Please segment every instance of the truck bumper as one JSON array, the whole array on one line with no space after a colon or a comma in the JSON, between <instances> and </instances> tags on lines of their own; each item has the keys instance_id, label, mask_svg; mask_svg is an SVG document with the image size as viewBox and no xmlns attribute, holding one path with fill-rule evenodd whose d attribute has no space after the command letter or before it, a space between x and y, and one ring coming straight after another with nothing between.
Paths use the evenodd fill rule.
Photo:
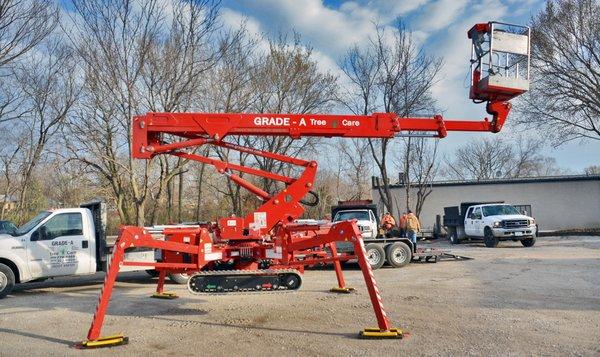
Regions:
<instances>
[{"instance_id":1,"label":"truck bumper","mask_svg":"<svg viewBox=\"0 0 600 357\"><path fill-rule=\"evenodd\" d=\"M528 238L536 236L537 232L536 231L536 225L526 227L513 229L493 228L492 231L494 236L500 239L507 239L507 240Z\"/></svg>"}]
</instances>

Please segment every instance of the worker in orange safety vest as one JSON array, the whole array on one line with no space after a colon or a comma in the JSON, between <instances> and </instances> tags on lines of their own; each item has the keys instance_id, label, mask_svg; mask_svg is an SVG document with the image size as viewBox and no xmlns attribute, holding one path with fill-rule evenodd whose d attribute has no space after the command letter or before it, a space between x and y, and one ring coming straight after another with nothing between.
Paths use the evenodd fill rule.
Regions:
<instances>
[{"instance_id":1,"label":"worker in orange safety vest","mask_svg":"<svg viewBox=\"0 0 600 357\"><path fill-rule=\"evenodd\" d=\"M392 215L388 212L387 212L382 216L381 226L384 230L388 231L395 227L396 226L396 222Z\"/></svg>"},{"instance_id":2,"label":"worker in orange safety vest","mask_svg":"<svg viewBox=\"0 0 600 357\"><path fill-rule=\"evenodd\" d=\"M400 237L406 237L406 225L407 213L405 212L403 212L399 219Z\"/></svg>"}]
</instances>

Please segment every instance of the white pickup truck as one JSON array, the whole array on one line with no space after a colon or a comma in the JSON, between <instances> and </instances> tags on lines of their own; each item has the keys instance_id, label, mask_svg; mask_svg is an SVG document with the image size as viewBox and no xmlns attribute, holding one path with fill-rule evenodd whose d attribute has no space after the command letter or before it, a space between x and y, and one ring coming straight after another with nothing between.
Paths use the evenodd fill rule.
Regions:
<instances>
[{"instance_id":1,"label":"white pickup truck","mask_svg":"<svg viewBox=\"0 0 600 357\"><path fill-rule=\"evenodd\" d=\"M462 203L459 210L458 206L449 207L445 207L444 224L448 232L449 241L453 244L458 244L463 238L476 239L482 239L487 247L496 247L500 241L506 240L519 241L526 247L530 247L535 244L538 228L534 218L522 214L512 205L501 203L490 203L484 204Z\"/></svg>"},{"instance_id":2,"label":"white pickup truck","mask_svg":"<svg viewBox=\"0 0 600 357\"><path fill-rule=\"evenodd\" d=\"M11 292L15 284L43 280L50 278L62 276L93 274L97 272L107 271L112 247L107 245L105 233L106 221L105 202L95 201L77 208L69 208L43 211L12 233L0 235L0 298L4 297ZM155 252L151 249L133 249L126 252L127 260L150 262L155 262ZM123 266L121 271L144 270L148 267L129 267Z\"/></svg>"}]
</instances>

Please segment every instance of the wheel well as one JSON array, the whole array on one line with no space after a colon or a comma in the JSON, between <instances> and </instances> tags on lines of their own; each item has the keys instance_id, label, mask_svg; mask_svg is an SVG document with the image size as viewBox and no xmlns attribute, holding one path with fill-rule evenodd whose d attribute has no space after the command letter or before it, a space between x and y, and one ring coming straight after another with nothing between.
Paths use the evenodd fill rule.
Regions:
<instances>
[{"instance_id":1,"label":"wheel well","mask_svg":"<svg viewBox=\"0 0 600 357\"><path fill-rule=\"evenodd\" d=\"M397 241L407 244L411 251L412 252L414 252L414 245L412 241L410 239L406 238L401 238ZM392 244L394 243L389 243Z\"/></svg>"},{"instance_id":2,"label":"wheel well","mask_svg":"<svg viewBox=\"0 0 600 357\"><path fill-rule=\"evenodd\" d=\"M20 276L19 271L15 263L5 258L0 258L0 263L7 265L13 272L15 276L15 283L20 283Z\"/></svg>"},{"instance_id":3,"label":"wheel well","mask_svg":"<svg viewBox=\"0 0 600 357\"><path fill-rule=\"evenodd\" d=\"M491 227L487 226L484 228L484 232L489 232L487 231L491 232L492 231Z\"/></svg>"}]
</instances>

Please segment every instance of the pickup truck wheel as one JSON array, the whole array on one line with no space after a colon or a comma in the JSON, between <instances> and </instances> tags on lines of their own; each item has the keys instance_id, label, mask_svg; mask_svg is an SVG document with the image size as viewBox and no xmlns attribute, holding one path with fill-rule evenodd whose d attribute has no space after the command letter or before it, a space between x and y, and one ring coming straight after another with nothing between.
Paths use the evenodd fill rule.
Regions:
<instances>
[{"instance_id":1,"label":"pickup truck wheel","mask_svg":"<svg viewBox=\"0 0 600 357\"><path fill-rule=\"evenodd\" d=\"M524 247L531 247L535 244L536 240L535 236L530 238L522 239L521 242Z\"/></svg>"},{"instance_id":2,"label":"pickup truck wheel","mask_svg":"<svg viewBox=\"0 0 600 357\"><path fill-rule=\"evenodd\" d=\"M190 277L188 274L182 273L178 273L180 274L169 274L168 276L170 280L178 284L185 285L183 284L187 284Z\"/></svg>"},{"instance_id":3,"label":"pickup truck wheel","mask_svg":"<svg viewBox=\"0 0 600 357\"><path fill-rule=\"evenodd\" d=\"M498 238L493 235L492 231L489 227L485 227L484 232L484 242L486 247L491 248L497 247L499 241Z\"/></svg>"},{"instance_id":4,"label":"pickup truck wheel","mask_svg":"<svg viewBox=\"0 0 600 357\"><path fill-rule=\"evenodd\" d=\"M14 272L7 265L0 263L0 299L5 297L12 292L15 284L15 279Z\"/></svg>"},{"instance_id":5,"label":"pickup truck wheel","mask_svg":"<svg viewBox=\"0 0 600 357\"><path fill-rule=\"evenodd\" d=\"M365 248L366 252L366 256L367 260L371 266L372 269L374 270L378 269L382 267L385 261L385 254L384 250L381 245L370 243L372 244L367 244Z\"/></svg>"},{"instance_id":6,"label":"pickup truck wheel","mask_svg":"<svg viewBox=\"0 0 600 357\"><path fill-rule=\"evenodd\" d=\"M405 266L410 263L412 258L412 254L411 250L409 246L402 242L394 242L396 243L389 244L386 248L386 257L388 262L392 267L397 268Z\"/></svg>"}]
</instances>

